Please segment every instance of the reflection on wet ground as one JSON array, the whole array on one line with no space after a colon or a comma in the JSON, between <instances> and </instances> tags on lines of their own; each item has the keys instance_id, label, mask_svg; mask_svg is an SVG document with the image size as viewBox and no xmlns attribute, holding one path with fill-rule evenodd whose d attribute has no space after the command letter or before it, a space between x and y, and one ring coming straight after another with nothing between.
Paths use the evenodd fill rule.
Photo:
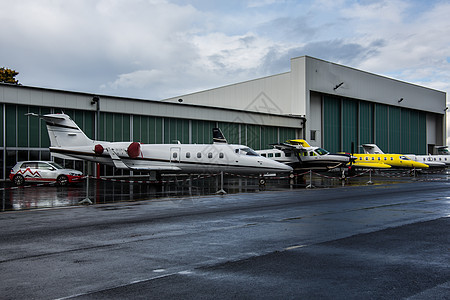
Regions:
<instances>
[{"instance_id":1,"label":"reflection on wet ground","mask_svg":"<svg viewBox=\"0 0 450 300\"><path fill-rule=\"evenodd\" d=\"M134 201L167 198L208 195L214 194L223 188L227 193L248 193L294 189L302 189L311 187L318 188L329 188L347 186L373 184L391 184L419 180L426 181L430 180L449 181L450 177L448 169L443 171L414 174L405 171L387 172L365 172L353 177L342 180L339 173L323 172L325 173L305 172L300 175L288 177L267 178L265 186L259 185L259 178L249 177L225 176L222 187L220 175L200 176L165 176L162 183L149 183L146 178L122 178L118 180L105 179L99 180L91 178L88 182L62 187L51 185L28 185L18 188L14 187L10 181L0 182L0 192L2 196L2 204L1 211L20 210L27 209L61 207L79 205L80 201L88 198L95 204L102 204L127 201Z\"/></svg>"}]
</instances>

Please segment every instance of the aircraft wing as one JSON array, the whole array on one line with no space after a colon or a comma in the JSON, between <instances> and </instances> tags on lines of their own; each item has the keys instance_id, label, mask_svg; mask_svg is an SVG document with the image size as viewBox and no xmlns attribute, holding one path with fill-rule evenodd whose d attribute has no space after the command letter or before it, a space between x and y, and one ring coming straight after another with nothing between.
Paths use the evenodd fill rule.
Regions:
<instances>
[{"instance_id":1,"label":"aircraft wing","mask_svg":"<svg viewBox=\"0 0 450 300\"><path fill-rule=\"evenodd\" d=\"M110 148L106 148L106 149L112 160L116 168L121 169L129 169L137 171L178 171L182 170L179 167L175 166L140 166L138 167L127 164L118 156L114 150Z\"/></svg>"},{"instance_id":2,"label":"aircraft wing","mask_svg":"<svg viewBox=\"0 0 450 300\"><path fill-rule=\"evenodd\" d=\"M279 143L277 144L270 144L270 145L279 150L281 150L287 152L299 152L303 149L298 148L298 146L285 143Z\"/></svg>"},{"instance_id":3,"label":"aircraft wing","mask_svg":"<svg viewBox=\"0 0 450 300\"><path fill-rule=\"evenodd\" d=\"M371 168L382 169L386 169L391 168L391 166L383 163L371 163L359 162L355 162L351 165L354 167L359 168Z\"/></svg>"}]
</instances>

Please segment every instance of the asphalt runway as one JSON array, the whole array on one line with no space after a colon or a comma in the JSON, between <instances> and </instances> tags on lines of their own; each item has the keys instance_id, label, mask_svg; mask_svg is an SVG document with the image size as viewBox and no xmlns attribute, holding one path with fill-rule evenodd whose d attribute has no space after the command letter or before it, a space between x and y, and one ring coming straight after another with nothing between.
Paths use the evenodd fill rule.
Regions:
<instances>
[{"instance_id":1,"label":"asphalt runway","mask_svg":"<svg viewBox=\"0 0 450 300\"><path fill-rule=\"evenodd\" d=\"M143 201L12 211L0 213L0 225L3 230L0 245L0 287L2 299L257 299L299 299L304 298L345 299L448 299L450 294L450 183L446 181L421 182L411 181L396 184L315 189L275 190L209 196L167 197Z\"/></svg>"}]
</instances>

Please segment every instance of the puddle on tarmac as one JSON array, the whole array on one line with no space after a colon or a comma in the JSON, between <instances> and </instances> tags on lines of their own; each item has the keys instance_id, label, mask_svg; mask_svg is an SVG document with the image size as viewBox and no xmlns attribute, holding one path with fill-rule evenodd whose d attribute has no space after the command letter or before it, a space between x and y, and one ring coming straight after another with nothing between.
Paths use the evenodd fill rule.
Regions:
<instances>
[{"instance_id":1,"label":"puddle on tarmac","mask_svg":"<svg viewBox=\"0 0 450 300\"><path fill-rule=\"evenodd\" d=\"M83 183L62 187L51 185L26 185L25 187L15 188L10 181L0 183L0 193L2 197L2 206L0 211L23 210L29 209L62 207L79 205L79 202L88 197L95 204L103 204L130 201L137 201L164 198L168 199L206 195L213 195L221 189L220 176L212 176L200 177L196 176L188 177L166 177L163 184L148 183L145 178L129 178L118 181L89 179L89 184ZM373 174L365 173L360 176L342 181L337 173L328 173L306 173L302 176L297 176L292 179L288 177L267 179L265 187L260 187L258 178L248 178L232 176L224 176L223 189L228 193L250 193L294 189L303 189L310 185L319 188L336 188L344 186L351 186L366 185L370 180L374 184L392 184L417 180L449 180L447 173L429 174L422 174L415 177L407 173L393 173Z\"/></svg>"}]
</instances>

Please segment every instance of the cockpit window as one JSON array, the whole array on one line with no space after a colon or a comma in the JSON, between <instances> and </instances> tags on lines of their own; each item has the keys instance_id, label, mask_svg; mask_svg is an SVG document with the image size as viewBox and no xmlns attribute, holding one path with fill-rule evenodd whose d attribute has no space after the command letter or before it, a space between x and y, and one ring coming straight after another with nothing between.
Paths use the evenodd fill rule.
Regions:
<instances>
[{"instance_id":1,"label":"cockpit window","mask_svg":"<svg viewBox=\"0 0 450 300\"><path fill-rule=\"evenodd\" d=\"M398 157L402 160L410 160L408 157L404 156L403 156Z\"/></svg>"},{"instance_id":2,"label":"cockpit window","mask_svg":"<svg viewBox=\"0 0 450 300\"><path fill-rule=\"evenodd\" d=\"M256 153L253 149L247 147L245 148L240 148L239 150L240 154L245 155L255 156L259 156L260 155Z\"/></svg>"},{"instance_id":3,"label":"cockpit window","mask_svg":"<svg viewBox=\"0 0 450 300\"><path fill-rule=\"evenodd\" d=\"M329 153L328 151L321 148L318 148L314 151L320 155L325 155Z\"/></svg>"}]
</instances>

